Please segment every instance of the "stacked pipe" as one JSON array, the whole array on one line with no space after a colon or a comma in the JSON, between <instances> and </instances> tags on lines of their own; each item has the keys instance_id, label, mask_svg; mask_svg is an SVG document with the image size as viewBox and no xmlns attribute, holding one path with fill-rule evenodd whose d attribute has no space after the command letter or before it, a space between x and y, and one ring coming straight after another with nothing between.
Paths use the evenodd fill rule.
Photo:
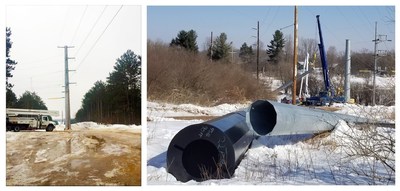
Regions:
<instances>
[{"instance_id":1,"label":"stacked pipe","mask_svg":"<svg viewBox=\"0 0 400 191\"><path fill-rule=\"evenodd\" d=\"M304 134L317 133L332 130L339 121L342 120L355 123L360 122L366 123L366 119L347 115L340 114L302 107L262 100L258 100L250 105L250 107L244 110L231 113L215 119L198 124L188 126L178 132L170 142L167 153L167 166L168 172L175 176L178 181L186 182L190 180L203 181L209 179L215 179L230 178L254 139L258 136L271 135L281 135Z\"/></svg>"}]
</instances>

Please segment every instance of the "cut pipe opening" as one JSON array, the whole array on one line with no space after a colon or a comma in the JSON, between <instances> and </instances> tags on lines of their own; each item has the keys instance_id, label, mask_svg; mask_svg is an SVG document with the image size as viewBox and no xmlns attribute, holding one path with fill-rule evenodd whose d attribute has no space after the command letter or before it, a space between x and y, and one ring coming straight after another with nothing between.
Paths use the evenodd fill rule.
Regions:
<instances>
[{"instance_id":1,"label":"cut pipe opening","mask_svg":"<svg viewBox=\"0 0 400 191\"><path fill-rule=\"evenodd\" d=\"M250 106L249 116L250 124L253 130L259 135L265 135L271 132L274 128L277 122L277 114L274 107L270 102L263 100L259 100L255 102Z\"/></svg>"},{"instance_id":2,"label":"cut pipe opening","mask_svg":"<svg viewBox=\"0 0 400 191\"><path fill-rule=\"evenodd\" d=\"M219 153L215 145L210 142L206 140L196 140L187 145L187 146L183 151L182 162L185 169L187 173L196 178L200 179L208 177L212 177L217 170L217 163L219 160Z\"/></svg>"}]
</instances>

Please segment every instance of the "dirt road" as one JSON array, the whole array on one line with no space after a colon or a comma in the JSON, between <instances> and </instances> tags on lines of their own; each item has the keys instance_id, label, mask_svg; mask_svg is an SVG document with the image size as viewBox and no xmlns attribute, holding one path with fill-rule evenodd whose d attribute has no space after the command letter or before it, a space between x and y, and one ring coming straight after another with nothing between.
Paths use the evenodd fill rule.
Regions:
<instances>
[{"instance_id":1,"label":"dirt road","mask_svg":"<svg viewBox=\"0 0 400 191\"><path fill-rule=\"evenodd\" d=\"M61 130L52 132L38 131L6 132L6 142L7 146L6 153L6 183L8 186L13 185L78 185L82 186L105 185L141 185L141 137L140 130L134 130L113 128L107 129L84 129L74 130L70 131L65 131Z\"/></svg>"}]
</instances>

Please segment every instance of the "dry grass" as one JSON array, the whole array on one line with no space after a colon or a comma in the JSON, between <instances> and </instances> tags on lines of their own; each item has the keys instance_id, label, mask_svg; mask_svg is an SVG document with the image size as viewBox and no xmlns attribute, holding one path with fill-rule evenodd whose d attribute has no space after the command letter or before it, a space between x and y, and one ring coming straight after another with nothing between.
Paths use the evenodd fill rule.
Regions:
<instances>
[{"instance_id":1,"label":"dry grass","mask_svg":"<svg viewBox=\"0 0 400 191\"><path fill-rule=\"evenodd\" d=\"M243 70L241 66L237 64L226 63L222 62L212 62L203 54L199 53L197 54L178 49L171 48L162 43L148 41L148 73L147 77L148 87L148 99L163 101L174 103L190 103L204 105L214 105L224 103L237 103L259 99L272 99L272 94L268 91L269 87L257 82L253 75Z\"/></svg>"}]
</instances>

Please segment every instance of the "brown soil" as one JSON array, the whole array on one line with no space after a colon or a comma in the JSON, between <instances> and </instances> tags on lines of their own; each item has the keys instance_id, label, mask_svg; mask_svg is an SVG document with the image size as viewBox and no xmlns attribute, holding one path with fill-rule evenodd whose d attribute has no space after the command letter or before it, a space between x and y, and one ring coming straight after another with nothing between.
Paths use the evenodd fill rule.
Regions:
<instances>
[{"instance_id":1,"label":"brown soil","mask_svg":"<svg viewBox=\"0 0 400 191\"><path fill-rule=\"evenodd\" d=\"M18 185L50 185L54 186L58 185L83 186L106 185L124 185L137 186L141 185L141 134L137 132L126 130L118 131L117 129L107 130L91 130L71 131L61 131L47 132L41 131L7 132L6 173L6 182L7 186Z\"/></svg>"}]
</instances>

